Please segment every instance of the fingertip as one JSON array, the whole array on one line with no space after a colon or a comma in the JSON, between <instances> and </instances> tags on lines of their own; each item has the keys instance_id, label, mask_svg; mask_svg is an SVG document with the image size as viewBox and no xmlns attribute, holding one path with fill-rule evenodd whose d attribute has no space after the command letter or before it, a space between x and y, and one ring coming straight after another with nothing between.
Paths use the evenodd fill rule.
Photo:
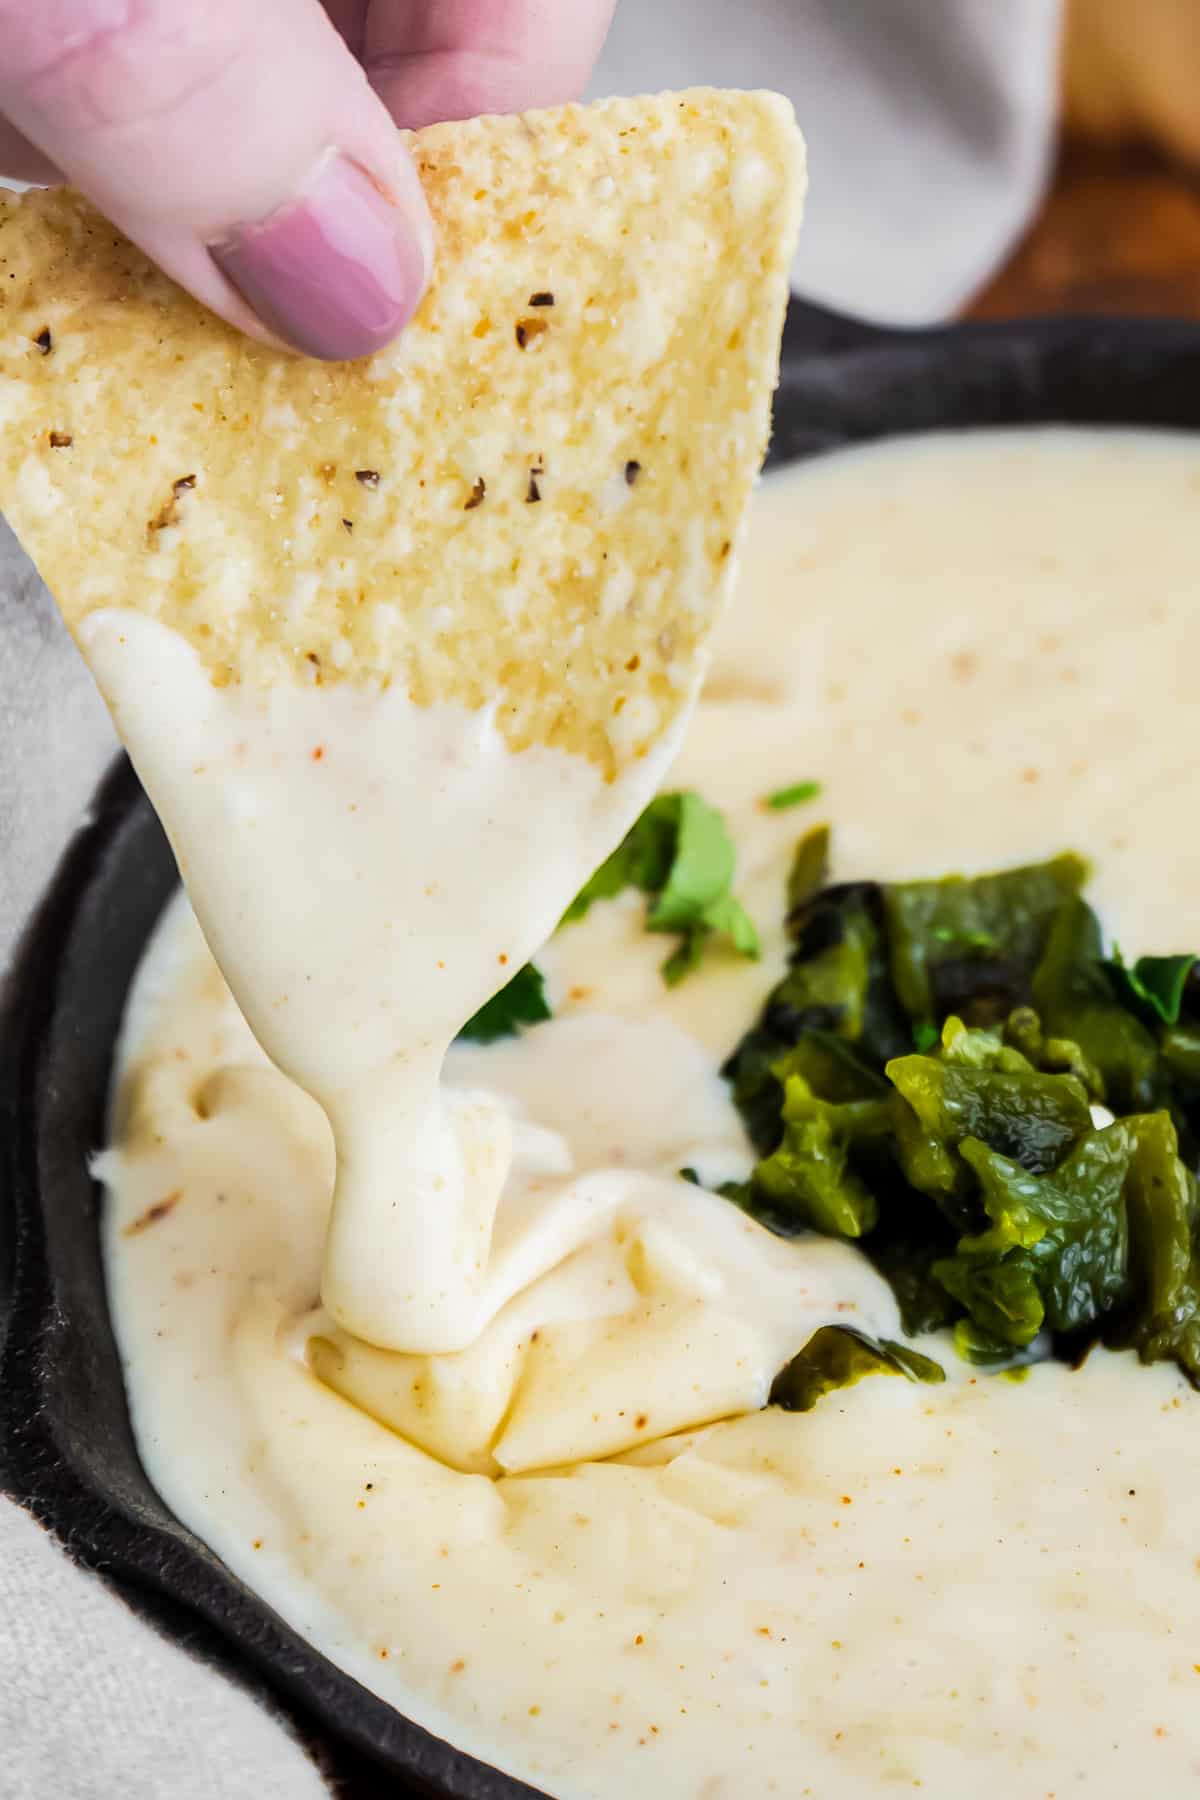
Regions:
<instances>
[{"instance_id":1,"label":"fingertip","mask_svg":"<svg viewBox=\"0 0 1200 1800\"><path fill-rule=\"evenodd\" d=\"M428 279L431 257L431 236L423 199L415 213L410 200L342 153L331 151L324 157L301 192L263 220L236 227L208 249L215 265L268 330L306 355L330 361L354 360L382 349L396 337L417 310Z\"/></svg>"},{"instance_id":2,"label":"fingertip","mask_svg":"<svg viewBox=\"0 0 1200 1800\"><path fill-rule=\"evenodd\" d=\"M432 264L432 228L420 183L400 134L318 0L214 0L196 11L195 29L181 35L160 8L132 8L112 31L99 32L70 63L71 84L41 85L37 107L9 68L0 68L4 111L119 227L196 298L257 338L329 360L349 360L377 351L403 328L419 304ZM94 103L83 115L63 98L83 87Z\"/></svg>"}]
</instances>

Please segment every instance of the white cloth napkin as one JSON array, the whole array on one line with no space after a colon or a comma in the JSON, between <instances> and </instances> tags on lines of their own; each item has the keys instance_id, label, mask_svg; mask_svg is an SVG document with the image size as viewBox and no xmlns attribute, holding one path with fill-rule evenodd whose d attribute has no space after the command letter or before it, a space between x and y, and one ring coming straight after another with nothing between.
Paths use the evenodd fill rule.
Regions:
<instances>
[{"instance_id":1,"label":"white cloth napkin","mask_svg":"<svg viewBox=\"0 0 1200 1800\"><path fill-rule=\"evenodd\" d=\"M810 189L793 277L798 291L833 308L899 324L927 323L957 309L990 274L1025 224L1045 179L1052 147L1060 18L1056 0L713 0L623 0L592 88L596 94L711 83L778 89L792 98L809 149Z\"/></svg>"},{"instance_id":2,"label":"white cloth napkin","mask_svg":"<svg viewBox=\"0 0 1200 1800\"><path fill-rule=\"evenodd\" d=\"M98 1580L79 1571L35 1522L19 1509L0 1501L0 1794L11 1800L202 1800L328 1800L329 1790L306 1754L278 1719L226 1677L151 1630Z\"/></svg>"},{"instance_id":3,"label":"white cloth napkin","mask_svg":"<svg viewBox=\"0 0 1200 1800\"><path fill-rule=\"evenodd\" d=\"M779 88L791 96L810 144L812 189L794 283L806 295L849 312L911 324L934 319L958 306L999 261L1030 214L1044 180L1052 133L1059 0L675 0L623 0L593 92L635 91L705 82ZM324 1782L285 1727L238 1687L139 1621L99 1579L76 1568L24 1514L0 1499L0 1794L6 1799L137 1800L301 1800L328 1793ZM0 972L115 746L110 724L56 613L7 531L0 527Z\"/></svg>"}]
</instances>

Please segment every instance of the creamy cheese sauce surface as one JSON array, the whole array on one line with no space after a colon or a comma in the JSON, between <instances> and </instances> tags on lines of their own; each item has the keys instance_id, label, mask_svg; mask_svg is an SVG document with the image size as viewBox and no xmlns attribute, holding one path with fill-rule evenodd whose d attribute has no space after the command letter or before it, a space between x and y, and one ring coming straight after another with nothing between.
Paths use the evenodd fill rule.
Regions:
<instances>
[{"instance_id":1,"label":"creamy cheese sauce surface","mask_svg":"<svg viewBox=\"0 0 1200 1800\"><path fill-rule=\"evenodd\" d=\"M782 1243L676 1173L691 1164L710 1182L743 1173L751 1158L717 1070L783 965L782 889L795 836L819 816L833 822L837 878L979 871L1076 847L1095 859L1094 899L1125 945L1140 952L1190 949L1199 937L1200 837L1179 831L1182 781L1196 767L1200 445L1160 435L1045 432L928 439L834 457L764 483L710 681L670 780L722 807L740 852L738 887L765 939L760 964L716 957L670 992L657 971L670 941L644 933L639 895L600 904L540 953L556 1017L514 1041L441 1053L506 956L519 967L664 771L665 757L616 794L553 756L514 758L483 719L321 694L210 702L178 640L108 614L103 675L256 1036L233 1001L184 900L172 903L137 979L121 1047L112 1143L103 1156L109 1286L139 1445L150 1477L176 1513L325 1654L430 1730L565 1800L733 1800L769 1793L843 1800L917 1790L941 1800L1190 1792L1200 1780L1200 1401L1173 1368L1097 1352L1080 1372L1044 1364L1019 1383L975 1376L944 1347L945 1387L872 1379L800 1416L760 1410L776 1369L824 1322L896 1335L892 1296L854 1250L823 1241ZM764 794L801 778L824 784L816 807L772 814ZM312 981L279 983L280 956L308 944ZM341 1166L322 1306L322 1257L334 1190L334 1132ZM402 1019L403 1068L386 1066Z\"/></svg>"}]
</instances>

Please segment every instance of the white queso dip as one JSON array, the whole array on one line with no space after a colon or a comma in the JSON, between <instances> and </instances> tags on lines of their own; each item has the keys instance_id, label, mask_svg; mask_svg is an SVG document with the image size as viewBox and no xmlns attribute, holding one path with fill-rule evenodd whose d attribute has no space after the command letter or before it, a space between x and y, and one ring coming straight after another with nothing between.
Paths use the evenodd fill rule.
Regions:
<instances>
[{"instance_id":1,"label":"white queso dip","mask_svg":"<svg viewBox=\"0 0 1200 1800\"><path fill-rule=\"evenodd\" d=\"M1187 830L1186 772L1199 766L1200 442L1165 435L1049 430L928 437L832 456L763 481L706 688L665 786L702 793L737 845L736 892L760 931L759 961L717 945L673 988L638 891L600 901L537 952L553 1017L484 1046L446 1043L494 982L471 957L526 959L628 821L618 804L495 741L488 790L459 791L446 771L461 724L435 710L379 723L380 740L406 759L410 817L388 854L361 852L350 818L371 805L359 707L274 718L262 755L221 698L204 726L217 789L154 796L199 818L188 877L209 894L224 882L222 817L262 818L254 875L275 912L224 906L238 967L269 960L273 931L309 932L312 993L259 996L258 1036L327 1102L324 1110L271 1063L238 1010L183 897L170 904L137 977L119 1050L110 1144L100 1158L111 1303L140 1454L173 1511L320 1652L423 1727L562 1800L744 1800L751 1794L850 1800L920 1791L924 1800L1117 1800L1200 1788L1200 1399L1175 1367L1097 1348L1080 1369L1047 1360L1016 1381L964 1362L947 1337L920 1343L946 1370L942 1385L866 1379L794 1414L766 1404L774 1376L820 1327L847 1324L877 1340L903 1337L893 1291L853 1243L774 1235L715 1190L755 1161L720 1069L785 966L784 888L796 838L828 819L836 881L974 874L1077 850L1094 863L1089 897L1119 941L1147 953L1200 948L1200 835ZM432 941L467 960L418 1057L385 1091L357 1091L355 1047L382 1005L402 1012ZM361 1105L389 1126L363 1142L369 1162L322 1306L322 1266L335 1175L329 1114ZM272 837L273 805L315 820L310 871ZM413 944L388 964L375 929L393 897ZM175 641L145 651L167 689L193 680ZM479 897L449 918L435 891L443 868ZM776 811L763 798L800 780L820 783L819 797ZM523 836L491 828L520 814Z\"/></svg>"}]
</instances>

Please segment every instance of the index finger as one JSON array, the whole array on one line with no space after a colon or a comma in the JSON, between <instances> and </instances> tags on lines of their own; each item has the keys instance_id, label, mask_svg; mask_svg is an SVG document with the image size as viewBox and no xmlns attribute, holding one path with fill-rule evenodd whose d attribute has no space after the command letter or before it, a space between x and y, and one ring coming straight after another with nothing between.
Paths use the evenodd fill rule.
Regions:
<instances>
[{"instance_id":1,"label":"index finger","mask_svg":"<svg viewBox=\"0 0 1200 1800\"><path fill-rule=\"evenodd\" d=\"M361 51L371 82L400 126L415 128L437 121L558 104L577 97L587 81L607 31L616 0L468 0L370 0Z\"/></svg>"}]
</instances>

